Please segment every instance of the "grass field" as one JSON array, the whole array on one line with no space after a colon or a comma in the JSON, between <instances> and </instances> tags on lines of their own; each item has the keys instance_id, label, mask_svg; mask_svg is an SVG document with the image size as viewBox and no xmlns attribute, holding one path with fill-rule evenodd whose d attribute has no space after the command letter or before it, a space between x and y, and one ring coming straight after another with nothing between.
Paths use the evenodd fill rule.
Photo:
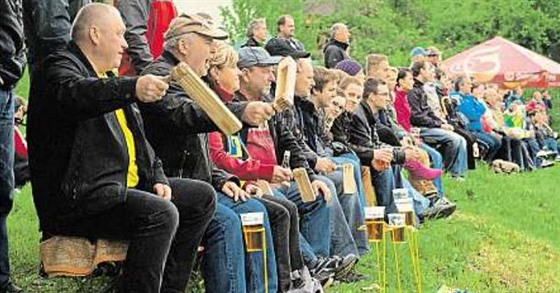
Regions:
<instances>
[{"instance_id":1,"label":"grass field","mask_svg":"<svg viewBox=\"0 0 560 293\"><path fill-rule=\"evenodd\" d=\"M458 211L448 219L425 223L419 233L420 260L423 279L423 292L435 292L442 284L467 289L471 292L540 292L560 292L560 212L560 166L534 172L514 175L495 175L483 164L475 172L469 172L466 182L445 181L447 196L458 204ZM16 194L14 209L9 218L9 231L13 279L29 292L103 292L110 280L106 278L43 279L38 276L38 251L39 235L29 185ZM406 256L404 245L400 251L403 262L402 292L415 292L414 286ZM361 283L336 285L329 288L327 292L359 292L376 280ZM374 277L375 253L360 260L359 271ZM389 258L388 267L389 292L397 292L393 263ZM18 90L21 95L27 96L27 80L23 80ZM560 112L556 110L553 115L555 122L560 122ZM560 101L556 99L555 104L560 106Z\"/></svg>"},{"instance_id":2,"label":"grass field","mask_svg":"<svg viewBox=\"0 0 560 293\"><path fill-rule=\"evenodd\" d=\"M442 284L467 288L473 292L560 292L560 228L558 224L560 205L557 179L560 175L560 166L534 172L509 176L493 174L486 166L480 166L475 172L471 172L465 182L446 181L446 188L450 198L458 204L458 212L448 219L425 223L421 228L419 236L420 257L424 292L434 292ZM9 229L13 276L17 283L31 292L101 292L108 280L101 278L71 279L41 279L38 275L38 241L37 222L29 190L27 186L17 195L14 209L9 219ZM403 267L403 292L414 292L414 285L406 255L406 246L400 249ZM360 292L362 287L367 287L371 282L338 285L329 288L328 292ZM373 252L360 262L360 271L373 277L375 260ZM389 258L388 266L389 270L388 281L396 285L393 263ZM392 286L389 292L397 292L397 288Z\"/></svg>"}]
</instances>

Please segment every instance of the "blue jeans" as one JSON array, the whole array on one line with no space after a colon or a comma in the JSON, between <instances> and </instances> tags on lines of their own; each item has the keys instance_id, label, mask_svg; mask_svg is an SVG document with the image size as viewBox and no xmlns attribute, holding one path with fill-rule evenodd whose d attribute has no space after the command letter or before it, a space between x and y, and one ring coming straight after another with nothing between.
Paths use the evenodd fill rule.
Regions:
<instances>
[{"instance_id":1,"label":"blue jeans","mask_svg":"<svg viewBox=\"0 0 560 293\"><path fill-rule=\"evenodd\" d=\"M539 158L538 159L537 154L540 149L539 145L536 139L534 138L525 138L523 140L530 157L535 167L540 167L543 160Z\"/></svg>"},{"instance_id":2,"label":"blue jeans","mask_svg":"<svg viewBox=\"0 0 560 293\"><path fill-rule=\"evenodd\" d=\"M545 144L548 149L548 150L556 152L557 156L559 154L558 145L557 141L554 138L548 137L546 138L545 139Z\"/></svg>"},{"instance_id":3,"label":"blue jeans","mask_svg":"<svg viewBox=\"0 0 560 293\"><path fill-rule=\"evenodd\" d=\"M436 150L428 145L424 143L423 143L419 146L422 150L426 151L430 158L431 162L431 167L437 169L443 169L443 159L441 154ZM441 176L433 180L434 184L436 187L438 191L438 195L440 198L444 196L444 192L442 180Z\"/></svg>"},{"instance_id":4,"label":"blue jeans","mask_svg":"<svg viewBox=\"0 0 560 293\"><path fill-rule=\"evenodd\" d=\"M262 212L264 215L264 229L265 227L267 250L266 249L267 263L268 292L276 292L278 287L278 281L276 269L277 265L275 259L272 234L270 225L265 207L261 203L254 199L250 199L244 202L240 201L235 202L233 199L222 193L217 192L218 203L223 205L229 208L238 214L253 212ZM247 292L264 292L264 277L263 256L262 252L254 252L250 253L246 253L246 271L245 276L247 284Z\"/></svg>"},{"instance_id":5,"label":"blue jeans","mask_svg":"<svg viewBox=\"0 0 560 293\"><path fill-rule=\"evenodd\" d=\"M216 211L206 230L202 244L205 249L201 265L202 274L205 281L205 288L207 292L246 292L245 267L245 254L240 219L238 215L226 206L221 204L217 204Z\"/></svg>"},{"instance_id":6,"label":"blue jeans","mask_svg":"<svg viewBox=\"0 0 560 293\"><path fill-rule=\"evenodd\" d=\"M298 208L300 219L300 233L299 240L300 248L305 264L316 261L318 256L324 257L328 257L330 252L330 242L331 234L330 229L325 229L325 223L329 224L330 212L323 197L318 197L316 201L311 203L304 203L301 198L300 194L295 181L291 181L290 187L282 186L273 189L274 196L280 198L287 199L295 203Z\"/></svg>"},{"instance_id":7,"label":"blue jeans","mask_svg":"<svg viewBox=\"0 0 560 293\"><path fill-rule=\"evenodd\" d=\"M386 170L379 172L374 169L375 168L370 168L372 177L372 184L374 188L376 195L377 205L385 207L385 214L397 212L392 193L392 191L395 187L393 168L389 168Z\"/></svg>"},{"instance_id":8,"label":"blue jeans","mask_svg":"<svg viewBox=\"0 0 560 293\"><path fill-rule=\"evenodd\" d=\"M331 255L345 256L351 253L358 256L367 253L369 250L367 244L367 237L365 231L361 229L365 224L364 212L360 210L360 205L359 200L356 194L347 195L343 193L342 172L337 170L325 176L319 175L318 179L326 183L331 191L332 199L328 204L331 211L331 229L332 233L331 246Z\"/></svg>"},{"instance_id":9,"label":"blue jeans","mask_svg":"<svg viewBox=\"0 0 560 293\"><path fill-rule=\"evenodd\" d=\"M464 176L467 170L467 151L466 140L456 133L439 128L422 128L420 134L424 142L433 146L440 145L443 149L443 154L444 164L446 171L450 172L452 176Z\"/></svg>"},{"instance_id":10,"label":"blue jeans","mask_svg":"<svg viewBox=\"0 0 560 293\"><path fill-rule=\"evenodd\" d=\"M340 164L351 163L354 168L354 175L357 187L357 191L362 211L365 206L365 194L363 181L362 181L360 160L354 152L350 152L343 154L336 157L330 157L336 164Z\"/></svg>"},{"instance_id":11,"label":"blue jeans","mask_svg":"<svg viewBox=\"0 0 560 293\"><path fill-rule=\"evenodd\" d=\"M0 89L0 288L8 284L10 274L9 257L8 248L7 217L12 208L13 202L14 174L13 175L14 152L14 136L13 132L14 126L14 102L15 96L12 90Z\"/></svg>"},{"instance_id":12,"label":"blue jeans","mask_svg":"<svg viewBox=\"0 0 560 293\"><path fill-rule=\"evenodd\" d=\"M496 136L491 134L478 131L472 133L478 138L476 139L481 141L488 146L488 152L485 159L488 163L491 163L500 149L501 145L501 139L500 139Z\"/></svg>"}]
</instances>

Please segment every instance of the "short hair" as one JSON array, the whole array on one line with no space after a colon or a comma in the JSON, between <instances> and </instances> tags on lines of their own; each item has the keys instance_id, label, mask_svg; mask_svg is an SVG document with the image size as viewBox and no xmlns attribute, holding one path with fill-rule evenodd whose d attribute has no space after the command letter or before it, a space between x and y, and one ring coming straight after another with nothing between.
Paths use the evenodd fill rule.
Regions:
<instances>
[{"instance_id":1,"label":"short hair","mask_svg":"<svg viewBox=\"0 0 560 293\"><path fill-rule=\"evenodd\" d=\"M266 24L266 19L264 18L260 18L251 20L248 26L246 32L246 37L248 38L252 38L254 35L254 31L259 27Z\"/></svg>"},{"instance_id":2,"label":"short hair","mask_svg":"<svg viewBox=\"0 0 560 293\"><path fill-rule=\"evenodd\" d=\"M454 87L455 91L459 91L462 84L465 82L466 78L465 76L458 76L455 81L454 83Z\"/></svg>"},{"instance_id":3,"label":"short hair","mask_svg":"<svg viewBox=\"0 0 560 293\"><path fill-rule=\"evenodd\" d=\"M407 75L408 74L412 74L410 69L404 68L402 68L398 70L398 72L396 82L397 86L400 86L400 81L404 79Z\"/></svg>"},{"instance_id":4,"label":"short hair","mask_svg":"<svg viewBox=\"0 0 560 293\"><path fill-rule=\"evenodd\" d=\"M346 90L351 84L355 84L359 86L363 86L364 84L362 80L358 77L354 76L347 76L341 80L338 86L341 90Z\"/></svg>"},{"instance_id":5,"label":"short hair","mask_svg":"<svg viewBox=\"0 0 560 293\"><path fill-rule=\"evenodd\" d=\"M334 38L335 34L341 29L347 27L344 23L341 23L339 22L332 25L329 32L329 36L331 39Z\"/></svg>"},{"instance_id":6,"label":"short hair","mask_svg":"<svg viewBox=\"0 0 560 293\"><path fill-rule=\"evenodd\" d=\"M291 19L294 20L294 18L290 15L285 14L285 15L280 16L277 21L277 31L280 31L280 26L285 24L287 19Z\"/></svg>"},{"instance_id":7,"label":"short hair","mask_svg":"<svg viewBox=\"0 0 560 293\"><path fill-rule=\"evenodd\" d=\"M72 40L79 41L86 36L85 35L90 28L95 24L103 23L107 20L111 13L101 13L101 11L106 12L112 11L116 15L121 16L118 10L114 6L102 3L90 3L81 8L78 12L72 24L70 33Z\"/></svg>"},{"instance_id":8,"label":"short hair","mask_svg":"<svg viewBox=\"0 0 560 293\"><path fill-rule=\"evenodd\" d=\"M163 45L163 49L167 51L171 51L175 49L179 41L179 40L184 39L187 43L191 44L196 34L197 33L192 32L191 33L179 34L164 41Z\"/></svg>"},{"instance_id":9,"label":"short hair","mask_svg":"<svg viewBox=\"0 0 560 293\"><path fill-rule=\"evenodd\" d=\"M338 81L338 74L332 70L321 66L318 66L314 68L314 81L315 85L313 86L313 90L316 91L323 91L325 86L330 82L334 82L335 86Z\"/></svg>"},{"instance_id":10,"label":"short hair","mask_svg":"<svg viewBox=\"0 0 560 293\"><path fill-rule=\"evenodd\" d=\"M340 82L345 78L351 75L342 70L334 68L331 68L331 72L332 70L337 76L338 83L340 86Z\"/></svg>"},{"instance_id":11,"label":"short hair","mask_svg":"<svg viewBox=\"0 0 560 293\"><path fill-rule=\"evenodd\" d=\"M388 61L388 57L386 55L378 54L370 54L366 56L366 72L368 72L372 69L371 68L377 67L382 61Z\"/></svg>"},{"instance_id":12,"label":"short hair","mask_svg":"<svg viewBox=\"0 0 560 293\"><path fill-rule=\"evenodd\" d=\"M387 86L387 84L385 81L372 78L368 78L364 84L364 90L362 96L363 100L367 100L370 95L373 94L378 94L379 92L379 87L384 85Z\"/></svg>"},{"instance_id":13,"label":"short hair","mask_svg":"<svg viewBox=\"0 0 560 293\"><path fill-rule=\"evenodd\" d=\"M420 75L420 71L423 69L425 69L427 62L425 61L416 61L418 62L414 62L411 67L411 70L413 74L413 77L416 77Z\"/></svg>"}]
</instances>

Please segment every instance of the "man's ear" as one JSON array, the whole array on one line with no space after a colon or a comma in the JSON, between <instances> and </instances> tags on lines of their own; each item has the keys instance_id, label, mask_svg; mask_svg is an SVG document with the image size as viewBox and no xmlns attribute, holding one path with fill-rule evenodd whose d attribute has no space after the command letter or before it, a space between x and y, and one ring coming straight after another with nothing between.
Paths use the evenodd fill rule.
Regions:
<instances>
[{"instance_id":1,"label":"man's ear","mask_svg":"<svg viewBox=\"0 0 560 293\"><path fill-rule=\"evenodd\" d=\"M178 46L177 46L179 53L184 55L188 55L189 49L189 45L186 40L182 39L181 39L177 42L179 42Z\"/></svg>"},{"instance_id":2,"label":"man's ear","mask_svg":"<svg viewBox=\"0 0 560 293\"><path fill-rule=\"evenodd\" d=\"M242 70L241 68L241 72L240 76L241 80L242 80L246 83L250 82L249 81L248 72L249 74L249 69L247 68L243 68Z\"/></svg>"},{"instance_id":3,"label":"man's ear","mask_svg":"<svg viewBox=\"0 0 560 293\"><path fill-rule=\"evenodd\" d=\"M100 41L100 33L101 35L100 29L96 26L92 26L89 30L89 35L91 42L95 45L99 45Z\"/></svg>"}]
</instances>

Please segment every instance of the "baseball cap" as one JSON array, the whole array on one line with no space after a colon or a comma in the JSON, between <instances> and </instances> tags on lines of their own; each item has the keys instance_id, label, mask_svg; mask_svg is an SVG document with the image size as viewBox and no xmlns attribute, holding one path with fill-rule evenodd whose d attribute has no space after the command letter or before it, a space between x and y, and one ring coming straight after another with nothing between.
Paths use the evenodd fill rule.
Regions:
<instances>
[{"instance_id":1,"label":"baseball cap","mask_svg":"<svg viewBox=\"0 0 560 293\"><path fill-rule=\"evenodd\" d=\"M228 36L226 32L213 26L213 21L210 19L208 19L195 14L181 14L181 15L173 19L170 24L168 29L164 35L164 40L168 40L175 37L185 34L190 33L195 33L215 39L220 40L224 40L228 38Z\"/></svg>"},{"instance_id":2,"label":"baseball cap","mask_svg":"<svg viewBox=\"0 0 560 293\"><path fill-rule=\"evenodd\" d=\"M412 57L416 56L421 55L425 56L429 54L428 53L424 48L420 47L414 47L416 48L412 49L411 54Z\"/></svg>"},{"instance_id":3,"label":"baseball cap","mask_svg":"<svg viewBox=\"0 0 560 293\"><path fill-rule=\"evenodd\" d=\"M277 65L283 58L279 56L272 56L264 49L260 47L242 47L238 52L239 59L236 65L240 68L263 67Z\"/></svg>"}]
</instances>

